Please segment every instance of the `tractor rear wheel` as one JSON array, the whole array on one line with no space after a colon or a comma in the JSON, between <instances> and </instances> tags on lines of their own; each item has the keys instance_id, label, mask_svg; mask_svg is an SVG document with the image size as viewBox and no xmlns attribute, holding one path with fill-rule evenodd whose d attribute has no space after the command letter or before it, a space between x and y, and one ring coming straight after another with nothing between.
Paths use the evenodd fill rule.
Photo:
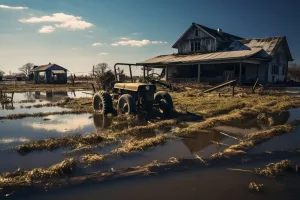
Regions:
<instances>
[{"instance_id":1,"label":"tractor rear wheel","mask_svg":"<svg viewBox=\"0 0 300 200\"><path fill-rule=\"evenodd\" d=\"M158 104L159 111L165 116L170 116L173 110L173 102L171 97L167 92L163 91L158 91L154 96L154 100L155 104Z\"/></svg>"},{"instance_id":2,"label":"tractor rear wheel","mask_svg":"<svg viewBox=\"0 0 300 200\"><path fill-rule=\"evenodd\" d=\"M118 103L118 109L122 111L124 113L129 115L131 114L135 114L136 112L136 105L134 100L132 96L128 94L124 94L119 98Z\"/></svg>"},{"instance_id":3,"label":"tractor rear wheel","mask_svg":"<svg viewBox=\"0 0 300 200\"><path fill-rule=\"evenodd\" d=\"M94 111L99 112L105 114L112 113L113 111L113 103L110 94L105 91L102 91L95 93L93 97L93 105Z\"/></svg>"}]
</instances>

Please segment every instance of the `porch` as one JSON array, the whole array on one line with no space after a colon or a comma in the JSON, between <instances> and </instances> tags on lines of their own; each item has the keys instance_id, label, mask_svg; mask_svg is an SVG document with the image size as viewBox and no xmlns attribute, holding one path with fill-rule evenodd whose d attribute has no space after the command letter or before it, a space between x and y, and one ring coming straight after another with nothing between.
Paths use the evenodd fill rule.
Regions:
<instances>
[{"instance_id":1,"label":"porch","mask_svg":"<svg viewBox=\"0 0 300 200\"><path fill-rule=\"evenodd\" d=\"M261 83L267 81L268 69L268 64L261 63L260 61L255 61L251 60L243 61L221 62L209 63L187 64L167 64L164 66L153 66L149 65L148 67L157 68L163 68L162 75L163 73L162 80L163 80L175 83L190 82L198 82L212 84L216 84L224 82L231 80L237 80L239 85L248 84L254 83L258 77Z\"/></svg>"}]
</instances>

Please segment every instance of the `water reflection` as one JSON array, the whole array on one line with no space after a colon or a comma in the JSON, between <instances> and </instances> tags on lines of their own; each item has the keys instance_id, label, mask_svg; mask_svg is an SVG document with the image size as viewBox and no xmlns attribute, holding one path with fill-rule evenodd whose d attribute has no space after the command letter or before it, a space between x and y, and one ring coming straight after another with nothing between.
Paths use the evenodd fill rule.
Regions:
<instances>
[{"instance_id":1,"label":"water reflection","mask_svg":"<svg viewBox=\"0 0 300 200\"><path fill-rule=\"evenodd\" d=\"M98 131L102 131L106 129L111 126L112 122L112 118L107 117L106 115L98 114L94 114L93 117L93 121L95 126Z\"/></svg>"},{"instance_id":2,"label":"water reflection","mask_svg":"<svg viewBox=\"0 0 300 200\"><path fill-rule=\"evenodd\" d=\"M35 122L30 122L24 123L24 126L27 126L32 128L33 129L43 130L48 131L53 131L61 133L65 133L84 130L83 129L87 126L89 126L93 123L88 117L79 115L75 115L71 117L69 116L63 116L54 115L47 117L48 121L43 123Z\"/></svg>"}]
</instances>

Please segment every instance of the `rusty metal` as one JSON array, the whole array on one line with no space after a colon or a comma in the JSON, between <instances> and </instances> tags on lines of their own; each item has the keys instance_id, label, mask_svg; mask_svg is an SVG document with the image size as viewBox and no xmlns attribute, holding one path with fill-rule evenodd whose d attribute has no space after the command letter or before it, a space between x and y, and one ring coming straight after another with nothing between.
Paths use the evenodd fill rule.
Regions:
<instances>
[{"instance_id":1,"label":"rusty metal","mask_svg":"<svg viewBox=\"0 0 300 200\"><path fill-rule=\"evenodd\" d=\"M116 83L114 86L114 88L119 89L121 89L133 91L138 91L141 85L142 86L151 86L154 84L140 83Z\"/></svg>"}]
</instances>

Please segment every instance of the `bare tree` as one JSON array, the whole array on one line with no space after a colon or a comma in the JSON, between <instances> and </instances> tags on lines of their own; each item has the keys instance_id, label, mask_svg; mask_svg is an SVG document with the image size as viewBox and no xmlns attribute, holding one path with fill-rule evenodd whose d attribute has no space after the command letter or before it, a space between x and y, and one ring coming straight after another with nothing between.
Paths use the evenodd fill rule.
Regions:
<instances>
[{"instance_id":1,"label":"bare tree","mask_svg":"<svg viewBox=\"0 0 300 200\"><path fill-rule=\"evenodd\" d=\"M6 73L4 71L0 70L0 77L1 77Z\"/></svg>"},{"instance_id":2,"label":"bare tree","mask_svg":"<svg viewBox=\"0 0 300 200\"><path fill-rule=\"evenodd\" d=\"M19 71L26 76L28 76L33 68L34 66L34 64L32 63L26 63L26 64L19 68Z\"/></svg>"},{"instance_id":3,"label":"bare tree","mask_svg":"<svg viewBox=\"0 0 300 200\"><path fill-rule=\"evenodd\" d=\"M300 80L300 65L298 65L295 63L291 63L288 67L288 78L291 80L297 81Z\"/></svg>"},{"instance_id":4,"label":"bare tree","mask_svg":"<svg viewBox=\"0 0 300 200\"><path fill-rule=\"evenodd\" d=\"M103 90L108 90L111 85L111 84L115 79L115 77L113 73L109 68L107 63L100 63L96 65L94 71L95 81L98 87L99 88Z\"/></svg>"}]
</instances>

